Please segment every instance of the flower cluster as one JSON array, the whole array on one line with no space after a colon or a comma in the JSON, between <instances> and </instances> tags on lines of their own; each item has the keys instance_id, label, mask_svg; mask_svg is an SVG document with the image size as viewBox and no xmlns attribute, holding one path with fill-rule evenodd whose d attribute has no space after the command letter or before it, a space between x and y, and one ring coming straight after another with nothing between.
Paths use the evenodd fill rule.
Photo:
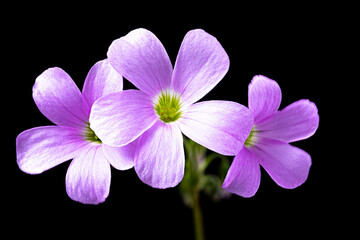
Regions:
<instances>
[{"instance_id":1,"label":"flower cluster","mask_svg":"<svg viewBox=\"0 0 360 240\"><path fill-rule=\"evenodd\" d=\"M199 29L190 31L185 35L173 68L165 49L157 37L151 32L145 29L137 29L116 40L110 45L106 60L99 61L90 69L81 92L68 74L59 68L49 68L36 79L33 89L33 98L41 113L56 125L32 128L19 134L16 140L17 163L22 171L31 174L38 174L66 161L73 159L66 173L66 191L71 199L87 204L97 204L105 201L109 193L111 173L110 165L119 170L125 170L133 167L141 181L155 188L167 188L176 186L183 179L185 167L185 156L183 142L183 134L197 143L217 153L228 156L235 156L224 181L223 189L247 198L254 195L260 183L260 165L265 169L278 185L287 188L297 187L306 180L311 163L310 155L288 143L307 138L316 132L319 118L315 104L307 100L300 100L279 111L281 96L280 88L276 82L263 76L255 76L249 87L249 107L230 101L198 101L220 82L229 69L229 57L217 39L204 31ZM123 90L123 76L139 89Z\"/></svg>"}]
</instances>

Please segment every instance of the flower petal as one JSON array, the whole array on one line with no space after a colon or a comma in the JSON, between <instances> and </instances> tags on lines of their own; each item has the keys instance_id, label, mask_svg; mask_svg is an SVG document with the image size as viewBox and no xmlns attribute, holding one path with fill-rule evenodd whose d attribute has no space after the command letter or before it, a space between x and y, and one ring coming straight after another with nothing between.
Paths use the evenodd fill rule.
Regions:
<instances>
[{"instance_id":1,"label":"flower petal","mask_svg":"<svg viewBox=\"0 0 360 240\"><path fill-rule=\"evenodd\" d=\"M153 108L151 98L146 94L137 90L128 90L111 94L110 94L99 99L93 104L90 117L90 127L96 134L103 143L115 147L123 146L131 142L140 136L144 132L152 126L157 119L155 111Z\"/></svg>"},{"instance_id":2,"label":"flower petal","mask_svg":"<svg viewBox=\"0 0 360 240\"><path fill-rule=\"evenodd\" d=\"M110 46L107 54L109 61L116 70L123 76L131 82L138 88L151 96L158 94L161 90L165 90L169 88L171 83L172 67L170 60L165 49L157 37L151 32L145 29L137 29L132 31L125 36L114 41Z\"/></svg>"},{"instance_id":3,"label":"flower petal","mask_svg":"<svg viewBox=\"0 0 360 240\"><path fill-rule=\"evenodd\" d=\"M250 149L258 156L260 165L264 168L275 182L281 187L290 189L295 188L304 183L307 179L311 164L311 158L309 154L302 150L298 148L285 143L270 139L262 138L260 139L256 147Z\"/></svg>"},{"instance_id":4,"label":"flower petal","mask_svg":"<svg viewBox=\"0 0 360 240\"><path fill-rule=\"evenodd\" d=\"M250 109L254 116L254 123L260 123L264 119L265 119L277 111L280 105L282 96L280 88L276 81L270 79L264 76L259 75L254 77L249 85L248 102L249 109Z\"/></svg>"},{"instance_id":5,"label":"flower petal","mask_svg":"<svg viewBox=\"0 0 360 240\"><path fill-rule=\"evenodd\" d=\"M257 127L258 132L259 131L258 135L261 136L279 140L285 142L292 142L308 138L313 135L316 131L318 127L319 123L319 118L318 111L316 105L308 100L303 99L293 103L282 110L277 112L271 117L266 120Z\"/></svg>"},{"instance_id":6,"label":"flower petal","mask_svg":"<svg viewBox=\"0 0 360 240\"><path fill-rule=\"evenodd\" d=\"M33 87L33 98L41 113L49 119L49 120L58 125L74 127L83 126L86 121L88 120L90 109L78 88L69 75L60 68L52 68L48 69L38 76Z\"/></svg>"},{"instance_id":7,"label":"flower petal","mask_svg":"<svg viewBox=\"0 0 360 240\"><path fill-rule=\"evenodd\" d=\"M78 132L74 129L66 127L52 126L46 126L42 127L38 127L27 130L19 134L16 140L16 146L17 162L21 170L30 174L38 174L66 161L76 156L79 150L81 150L87 143L81 139Z\"/></svg>"},{"instance_id":8,"label":"flower petal","mask_svg":"<svg viewBox=\"0 0 360 240\"><path fill-rule=\"evenodd\" d=\"M110 64L107 59L105 59L96 63L90 70L85 80L82 93L88 104L90 106L99 98L108 94L121 91L123 90L123 81L122 77Z\"/></svg>"},{"instance_id":9,"label":"flower petal","mask_svg":"<svg viewBox=\"0 0 360 240\"><path fill-rule=\"evenodd\" d=\"M166 124L160 121L159 121L140 137L138 144L137 151L135 155L135 169L140 179L145 183L155 188L167 188L176 186L182 179L184 174L184 168L185 160L182 135L179 128L174 124Z\"/></svg>"},{"instance_id":10,"label":"flower petal","mask_svg":"<svg viewBox=\"0 0 360 240\"><path fill-rule=\"evenodd\" d=\"M173 79L173 88L182 96L183 100L189 104L196 102L208 93L211 89L215 87L220 80L224 77L229 68L229 58L225 51L216 38L200 29L196 29L188 32L184 38L179 51L174 68Z\"/></svg>"},{"instance_id":11,"label":"flower petal","mask_svg":"<svg viewBox=\"0 0 360 240\"><path fill-rule=\"evenodd\" d=\"M240 151L250 132L253 124L253 118L251 112L244 106L234 102L226 101L204 101L192 105L187 108L179 122L180 129L183 133L194 141L213 151L217 152L224 155L236 155Z\"/></svg>"},{"instance_id":12,"label":"flower petal","mask_svg":"<svg viewBox=\"0 0 360 240\"><path fill-rule=\"evenodd\" d=\"M109 193L111 177L110 165L104 156L101 150L101 145L96 146L91 146L85 150L71 162L66 175L66 190L69 197L74 200L86 204L97 204L105 201Z\"/></svg>"},{"instance_id":13,"label":"flower petal","mask_svg":"<svg viewBox=\"0 0 360 240\"><path fill-rule=\"evenodd\" d=\"M104 144L102 144L102 147L103 153L106 158L110 164L114 167L119 170L126 170L132 168L134 165L134 156L137 144L137 140L134 141L122 147L111 147Z\"/></svg>"},{"instance_id":14,"label":"flower petal","mask_svg":"<svg viewBox=\"0 0 360 240\"><path fill-rule=\"evenodd\" d=\"M250 197L254 196L258 189L259 188L261 175L260 168L257 157L252 152L247 150L247 148L243 148L238 155L236 155L230 167L226 177L223 184L223 188L228 191L243 197Z\"/></svg>"}]
</instances>

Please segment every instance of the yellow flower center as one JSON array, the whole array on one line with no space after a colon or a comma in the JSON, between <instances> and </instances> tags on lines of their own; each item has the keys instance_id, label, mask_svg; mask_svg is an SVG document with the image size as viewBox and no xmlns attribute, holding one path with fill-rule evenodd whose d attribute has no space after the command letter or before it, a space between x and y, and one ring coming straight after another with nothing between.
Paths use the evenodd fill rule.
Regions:
<instances>
[{"instance_id":1,"label":"yellow flower center","mask_svg":"<svg viewBox=\"0 0 360 240\"><path fill-rule=\"evenodd\" d=\"M97 136L94 131L90 128L90 123L87 122L87 124L83 133L84 139L90 142L92 142L96 143L101 144L102 142Z\"/></svg>"},{"instance_id":2,"label":"yellow flower center","mask_svg":"<svg viewBox=\"0 0 360 240\"><path fill-rule=\"evenodd\" d=\"M180 98L176 93L172 93L168 91L164 91L166 92L161 92L157 97L154 107L154 108L158 115L160 119L161 120L166 123L173 122L179 119L182 115Z\"/></svg>"}]
</instances>

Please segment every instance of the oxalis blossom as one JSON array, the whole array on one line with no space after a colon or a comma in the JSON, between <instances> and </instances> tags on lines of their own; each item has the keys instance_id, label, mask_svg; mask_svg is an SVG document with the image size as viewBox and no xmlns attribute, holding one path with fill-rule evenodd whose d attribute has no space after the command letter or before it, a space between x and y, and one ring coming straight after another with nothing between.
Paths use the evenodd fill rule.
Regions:
<instances>
[{"instance_id":1,"label":"oxalis blossom","mask_svg":"<svg viewBox=\"0 0 360 240\"><path fill-rule=\"evenodd\" d=\"M45 126L32 128L19 134L16 140L17 163L22 171L31 174L38 174L68 160L73 159L66 173L66 192L71 199L87 204L97 204L105 201L109 193L111 175L110 164L117 169L124 170L133 167L134 143L120 148L116 148L105 145L89 125L90 109L95 100L104 95L122 90L123 85L122 78L111 66L107 61L103 60L95 64L88 73L81 93L69 75L60 68L52 68L48 69L38 76L33 87L33 98L41 113L58 126Z\"/></svg>"},{"instance_id":2,"label":"oxalis blossom","mask_svg":"<svg viewBox=\"0 0 360 240\"><path fill-rule=\"evenodd\" d=\"M173 69L166 51L157 37L151 32L145 29L136 29L112 43L108 51L108 59L112 66L123 76L136 86L140 90L128 90L118 93L111 94L101 98L94 103L90 117L90 125L104 143L113 146L123 146L136 139L138 143L135 153L134 168L140 179L145 183L156 188L166 188L175 186L182 180L184 173L184 164L185 160L182 133L194 141L209 149L224 155L235 155L239 152L251 130L253 118L249 110L245 107L237 103L228 101L207 101L195 103L205 95L224 77L229 67L229 58L225 51L216 38L201 30L193 30L187 33L183 40Z\"/></svg>"},{"instance_id":3,"label":"oxalis blossom","mask_svg":"<svg viewBox=\"0 0 360 240\"><path fill-rule=\"evenodd\" d=\"M281 187L291 189L297 187L306 181L311 164L311 158L309 154L302 150L289 144L291 142L306 139L314 134L318 127L319 121L318 111L316 105L308 100L300 100L293 103L278 112L281 101L281 90L279 86L275 81L263 76L255 76L249 86L248 100L249 108L254 117L254 123L251 131L242 149L235 157L231 165L223 184L223 187L228 191L244 197L251 197L257 192L260 182L260 164L276 183Z\"/></svg>"}]
</instances>

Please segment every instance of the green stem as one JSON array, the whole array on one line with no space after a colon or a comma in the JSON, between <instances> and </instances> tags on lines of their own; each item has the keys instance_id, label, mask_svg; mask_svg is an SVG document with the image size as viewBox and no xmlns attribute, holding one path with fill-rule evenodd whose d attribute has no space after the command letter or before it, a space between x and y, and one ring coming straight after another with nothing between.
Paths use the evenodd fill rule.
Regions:
<instances>
[{"instance_id":1,"label":"green stem","mask_svg":"<svg viewBox=\"0 0 360 240\"><path fill-rule=\"evenodd\" d=\"M195 234L195 239L198 240L204 240L204 233L203 224L202 213L199 198L199 192L196 190L194 190L193 195L193 215Z\"/></svg>"},{"instance_id":2,"label":"green stem","mask_svg":"<svg viewBox=\"0 0 360 240\"><path fill-rule=\"evenodd\" d=\"M193 214L193 220L195 236L195 240L204 240L204 231L202 214L200 204L199 194L202 189L200 185L200 182L203 177L203 170L199 169L199 164L205 160L205 153L206 149L192 141L184 137L184 142L186 153L186 167L185 175L183 181L180 186L181 186L182 191L184 198L190 200L188 206L192 208Z\"/></svg>"}]
</instances>

